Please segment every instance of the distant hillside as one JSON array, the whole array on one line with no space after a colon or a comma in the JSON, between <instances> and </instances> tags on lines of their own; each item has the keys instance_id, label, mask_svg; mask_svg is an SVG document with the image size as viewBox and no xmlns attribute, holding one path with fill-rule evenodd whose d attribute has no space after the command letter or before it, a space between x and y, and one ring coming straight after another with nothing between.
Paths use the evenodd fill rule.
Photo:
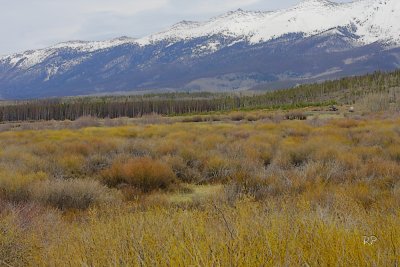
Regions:
<instances>
[{"instance_id":1,"label":"distant hillside","mask_svg":"<svg viewBox=\"0 0 400 267\"><path fill-rule=\"evenodd\" d=\"M400 94L400 69L394 72L387 73L378 72L368 75L353 77L307 85L303 85L289 89L258 94L244 93L233 94L215 93L183 93L153 94L137 96L80 97L29 101L3 102L0 106L0 121L53 120L74 120L82 116L93 116L101 118L132 117L138 117L148 114L172 115L187 114L195 114L207 112L219 112L246 109L265 109L290 108L312 106L319 106L331 104L352 104L371 94L382 94L392 98L397 101L397 96L389 96L389 94Z\"/></svg>"}]
</instances>

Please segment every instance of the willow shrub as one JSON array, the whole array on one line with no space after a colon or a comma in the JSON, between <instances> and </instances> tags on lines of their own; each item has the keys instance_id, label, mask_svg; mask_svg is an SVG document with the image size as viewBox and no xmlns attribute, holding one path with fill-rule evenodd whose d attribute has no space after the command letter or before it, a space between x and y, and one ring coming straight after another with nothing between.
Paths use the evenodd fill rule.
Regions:
<instances>
[{"instance_id":1,"label":"willow shrub","mask_svg":"<svg viewBox=\"0 0 400 267\"><path fill-rule=\"evenodd\" d=\"M72 179L67 180L58 180L50 181L48 180L36 183L31 188L31 196L33 200L43 204L52 206L62 210L71 209L78 209L83 210L88 208L93 205L97 205L115 203L118 199L118 195L117 193L102 185L97 181L92 180Z\"/></svg>"},{"instance_id":2,"label":"willow shrub","mask_svg":"<svg viewBox=\"0 0 400 267\"><path fill-rule=\"evenodd\" d=\"M138 188L144 192L147 192L158 189L167 189L176 179L175 174L170 166L160 161L145 157L138 158L132 158L125 162L116 162L109 168L103 171L101 175L106 184L112 186L116 186L120 184L127 184Z\"/></svg>"}]
</instances>

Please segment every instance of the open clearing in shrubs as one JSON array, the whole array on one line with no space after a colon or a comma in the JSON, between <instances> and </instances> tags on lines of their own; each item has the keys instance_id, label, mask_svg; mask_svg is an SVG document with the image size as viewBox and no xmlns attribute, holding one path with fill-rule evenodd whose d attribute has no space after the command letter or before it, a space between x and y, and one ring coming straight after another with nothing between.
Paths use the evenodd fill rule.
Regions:
<instances>
[{"instance_id":1,"label":"open clearing in shrubs","mask_svg":"<svg viewBox=\"0 0 400 267\"><path fill-rule=\"evenodd\" d=\"M87 117L72 123L46 124L41 131L38 124L26 130L4 127L0 135L0 266L153 266L157 265L190 266L398 266L400 254L400 121L397 113L365 116L359 114L317 115L306 109L290 112L236 112L231 114L138 120L102 121ZM365 236L375 236L379 239L372 245L364 244Z\"/></svg>"}]
</instances>

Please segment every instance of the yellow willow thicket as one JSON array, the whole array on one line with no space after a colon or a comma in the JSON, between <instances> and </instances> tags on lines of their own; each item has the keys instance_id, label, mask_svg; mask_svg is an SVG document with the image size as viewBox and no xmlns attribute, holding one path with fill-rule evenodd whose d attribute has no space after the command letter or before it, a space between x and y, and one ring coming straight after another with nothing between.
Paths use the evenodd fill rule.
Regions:
<instances>
[{"instance_id":1,"label":"yellow willow thicket","mask_svg":"<svg viewBox=\"0 0 400 267\"><path fill-rule=\"evenodd\" d=\"M0 238L1 249L0 256L12 266L111 266L190 266L194 265L201 266L298 266L302 265L319 266L394 266L399 262L398 247L400 243L399 232L400 227L399 212L381 214L383 210L375 209L367 211L355 201L348 199L339 190L334 192L329 207L321 206L313 207L308 195L291 200L270 201L264 204L257 203L250 199L242 199L233 206L228 206L219 202L202 203L192 207L154 206L145 210L140 207L118 208L111 206L90 209L84 214L74 214L72 219L65 215L64 219L52 211L44 214L30 206L30 212L37 216L20 226L15 223L26 219L18 211L1 219L3 234ZM377 241L371 244L365 237L377 236Z\"/></svg>"},{"instance_id":2,"label":"yellow willow thicket","mask_svg":"<svg viewBox=\"0 0 400 267\"><path fill-rule=\"evenodd\" d=\"M398 118L371 117L339 118L318 118L310 120L272 120L266 115L260 120L252 120L253 116L261 117L261 113L231 113L232 120L215 120L214 115L202 116L202 120L159 120L149 123L133 123L129 121L123 124L100 121L69 129L17 130L0 132L0 266L283 266L398 266L400 257L400 123Z\"/></svg>"}]
</instances>

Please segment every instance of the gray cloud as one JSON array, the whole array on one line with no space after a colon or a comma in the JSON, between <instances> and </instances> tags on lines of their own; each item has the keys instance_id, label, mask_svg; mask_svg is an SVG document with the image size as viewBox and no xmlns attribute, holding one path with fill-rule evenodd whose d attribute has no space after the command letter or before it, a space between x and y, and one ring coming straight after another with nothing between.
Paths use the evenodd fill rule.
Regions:
<instances>
[{"instance_id":1,"label":"gray cloud","mask_svg":"<svg viewBox=\"0 0 400 267\"><path fill-rule=\"evenodd\" d=\"M287 7L301 1L299 0L191 0L112 0L37 0L33 1L19 0L0 0L0 6L2 10L2 16L0 16L0 34L1 38L0 49L0 56L29 49L34 49L48 46L59 42L71 40L100 40L122 36L141 37L161 30L181 20L204 20L227 11L239 8L254 10L273 10ZM341 0L336 2L346 2L346 0Z\"/></svg>"}]
</instances>

